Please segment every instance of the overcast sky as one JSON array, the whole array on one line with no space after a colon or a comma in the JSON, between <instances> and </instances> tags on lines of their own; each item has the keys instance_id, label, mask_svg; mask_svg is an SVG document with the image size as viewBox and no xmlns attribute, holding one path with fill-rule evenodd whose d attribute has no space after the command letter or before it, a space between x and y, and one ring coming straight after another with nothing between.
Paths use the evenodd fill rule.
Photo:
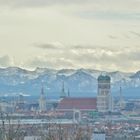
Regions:
<instances>
[{"instance_id":1,"label":"overcast sky","mask_svg":"<svg viewBox=\"0 0 140 140\"><path fill-rule=\"evenodd\" d=\"M135 71L140 70L140 0L0 0L0 67L17 66L24 68L33 69L37 67L44 67L60 69L61 68L87 68L111 71L121 70L119 71Z\"/></svg>"}]
</instances>

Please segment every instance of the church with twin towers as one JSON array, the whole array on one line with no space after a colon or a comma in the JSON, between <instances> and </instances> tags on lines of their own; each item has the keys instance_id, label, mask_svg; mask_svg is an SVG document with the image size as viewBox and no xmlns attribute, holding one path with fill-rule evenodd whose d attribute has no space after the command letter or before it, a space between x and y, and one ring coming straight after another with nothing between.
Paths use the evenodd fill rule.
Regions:
<instances>
[{"instance_id":1,"label":"church with twin towers","mask_svg":"<svg viewBox=\"0 0 140 140\"><path fill-rule=\"evenodd\" d=\"M82 111L97 111L103 113L109 112L113 112L113 98L111 92L111 78L109 76L105 75L100 75L97 80L98 81L97 96L97 97L77 97L71 97L68 89L68 93L65 92L65 86L63 81L62 84L62 89L60 95L60 100L56 109L59 111L73 111L75 109ZM47 104L45 94L43 88L42 86L42 88L39 101L39 107L41 112L44 111L42 112L46 111L46 106Z\"/></svg>"}]
</instances>

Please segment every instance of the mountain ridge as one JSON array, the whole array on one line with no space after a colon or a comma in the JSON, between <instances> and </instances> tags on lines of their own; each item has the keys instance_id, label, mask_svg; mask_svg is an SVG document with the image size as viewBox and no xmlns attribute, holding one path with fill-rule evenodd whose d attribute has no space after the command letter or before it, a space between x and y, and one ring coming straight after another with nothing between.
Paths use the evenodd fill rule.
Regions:
<instances>
[{"instance_id":1,"label":"mountain ridge","mask_svg":"<svg viewBox=\"0 0 140 140\"><path fill-rule=\"evenodd\" d=\"M140 96L139 94L140 88L140 71L134 72L135 73L123 72L119 71L109 72L92 69L63 69L59 70L46 68L35 68L37 69L31 71L17 67L9 67L7 68L0 68L0 94L1 96L6 94L10 95L14 95L20 93L32 95L39 95L40 93L41 86L43 85L47 94L52 95L59 96L61 91L62 85L63 80L65 84L66 93L68 89L69 90L70 90L72 96L80 96L82 92L84 96L89 96L89 93L93 94L95 97L97 93L97 77L101 74L106 74L110 76L111 77L111 81L112 93L115 95L119 95L119 88L121 85L125 96Z\"/></svg>"}]
</instances>

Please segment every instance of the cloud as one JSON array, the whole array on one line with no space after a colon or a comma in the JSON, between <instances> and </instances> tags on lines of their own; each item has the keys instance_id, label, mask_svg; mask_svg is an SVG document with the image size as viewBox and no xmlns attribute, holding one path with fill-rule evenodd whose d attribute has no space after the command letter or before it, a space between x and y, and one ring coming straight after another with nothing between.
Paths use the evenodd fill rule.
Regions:
<instances>
[{"instance_id":1,"label":"cloud","mask_svg":"<svg viewBox=\"0 0 140 140\"><path fill-rule=\"evenodd\" d=\"M38 67L47 68L58 68L56 69L65 68L69 68L74 67L73 61L69 59L61 57L57 58L56 57L54 58L51 57L50 59L48 56L39 56L34 58L33 58L26 63L27 65L27 67L34 68Z\"/></svg>"},{"instance_id":2,"label":"cloud","mask_svg":"<svg viewBox=\"0 0 140 140\"><path fill-rule=\"evenodd\" d=\"M130 33L138 37L140 37L140 33L132 31L130 31Z\"/></svg>"},{"instance_id":3,"label":"cloud","mask_svg":"<svg viewBox=\"0 0 140 140\"><path fill-rule=\"evenodd\" d=\"M33 46L43 49L51 49L52 50L59 49L63 48L63 45L61 43L57 42L53 43L47 43L41 44L37 43L33 43Z\"/></svg>"},{"instance_id":4,"label":"cloud","mask_svg":"<svg viewBox=\"0 0 140 140\"><path fill-rule=\"evenodd\" d=\"M140 13L127 11L118 11L108 10L110 11L103 10L105 11L98 9L100 10L97 10L93 11L95 10L89 11L82 11L78 13L77 11L77 14L78 16L83 18L90 19L106 20L140 20Z\"/></svg>"},{"instance_id":5,"label":"cloud","mask_svg":"<svg viewBox=\"0 0 140 140\"><path fill-rule=\"evenodd\" d=\"M88 51L94 52L98 51L100 52L104 50L105 51L115 51L122 48L121 46L114 46L110 47L112 46L99 45L83 44L76 44L66 45L59 42L51 42L49 43L33 43L33 47L35 47L39 48L43 50L50 51L48 50L52 51L56 50L67 51L75 52L78 51L76 52L81 51L79 52ZM111 36L111 38L118 38L115 36Z\"/></svg>"},{"instance_id":6,"label":"cloud","mask_svg":"<svg viewBox=\"0 0 140 140\"><path fill-rule=\"evenodd\" d=\"M25 5L34 6L38 6L42 5L42 6L46 5L55 4L87 4L91 3L89 4L94 4L99 8L98 6L101 5L105 5L105 6L107 5L111 7L112 5L116 6L120 6L120 7L125 5L125 7L133 6L138 7L140 3L139 0L122 0L124 1L120 0L117 1L115 0L110 1L106 0L11 0L13 1L9 0L0 0L0 4L3 5L1 4L10 5Z\"/></svg>"},{"instance_id":7,"label":"cloud","mask_svg":"<svg viewBox=\"0 0 140 140\"><path fill-rule=\"evenodd\" d=\"M0 0L0 5L3 6L3 5L11 7L19 7L17 8L24 7L24 8L27 7L31 8L33 7L56 6L56 5L64 8L65 9L64 7L67 6L66 10L67 9L72 11L70 12L77 14L77 15L85 18L89 18L96 17L100 19L106 19L104 18L111 19L109 18L113 19L117 18L119 19L126 18L124 19L133 18L140 18L139 8L140 4L140 1L138 0L116 0L109 1L107 0L11 0Z\"/></svg>"},{"instance_id":8,"label":"cloud","mask_svg":"<svg viewBox=\"0 0 140 140\"><path fill-rule=\"evenodd\" d=\"M130 70L139 69L139 51L139 33L140 11L139 9L140 5L140 0L96 0L0 0L0 16L1 20L0 25L0 39L1 37L0 46L1 46L0 51L1 54L9 54L3 58L6 61L2 60L1 65L11 65L12 61L8 56L15 56L15 58L17 65L23 65L27 67L48 67L59 68L63 67L67 68L71 67L76 68L80 68L82 67L87 68L115 70L122 70L126 71ZM29 47L30 43L32 47Z\"/></svg>"},{"instance_id":9,"label":"cloud","mask_svg":"<svg viewBox=\"0 0 140 140\"><path fill-rule=\"evenodd\" d=\"M2 5L6 5L14 7L37 7L44 6L42 7L47 6L49 6L59 4L65 4L63 5L68 4L74 4L72 3L77 4L78 4L90 2L93 0L11 0L13 1L9 0L0 0L0 4Z\"/></svg>"},{"instance_id":10,"label":"cloud","mask_svg":"<svg viewBox=\"0 0 140 140\"><path fill-rule=\"evenodd\" d=\"M118 37L117 36L109 35L108 37L111 39L118 39Z\"/></svg>"},{"instance_id":11,"label":"cloud","mask_svg":"<svg viewBox=\"0 0 140 140\"><path fill-rule=\"evenodd\" d=\"M51 43L53 42L49 43L33 43L33 47L35 47L45 50L53 50L51 51L58 50L70 50L68 51L72 50L76 50L91 49L91 50L96 48L93 47L98 47L100 46L86 45L65 45L61 43L57 42Z\"/></svg>"},{"instance_id":12,"label":"cloud","mask_svg":"<svg viewBox=\"0 0 140 140\"><path fill-rule=\"evenodd\" d=\"M7 55L3 55L5 56L1 56L0 59L0 66L3 67L8 67L13 65L13 60Z\"/></svg>"},{"instance_id":13,"label":"cloud","mask_svg":"<svg viewBox=\"0 0 140 140\"><path fill-rule=\"evenodd\" d=\"M16 8L31 8L36 7L40 8L47 7L51 7L56 6L55 9L61 12L65 15L65 11L69 16L71 15L77 17L77 16L82 18L85 19L107 20L140 20L140 10L139 12L140 1L136 0L114 0L110 1L106 0L11 0L0 0L0 6L7 6L11 8L11 9ZM68 6L67 7L67 8L64 7Z\"/></svg>"},{"instance_id":14,"label":"cloud","mask_svg":"<svg viewBox=\"0 0 140 140\"><path fill-rule=\"evenodd\" d=\"M47 54L31 59L28 64L32 67L41 67L58 68L56 69L65 68L85 68L96 69L114 71L116 70L129 71L137 69L140 69L139 65L140 55L140 49L138 48L133 49L130 47L123 47L123 52L121 49L122 49L120 46L111 47L109 46L102 46L82 45L74 45L66 46L62 44L61 43L61 47L58 47L54 44L55 48L53 47L56 51L53 50L48 47L45 48L46 52ZM45 49L44 48L40 47L41 49Z\"/></svg>"}]
</instances>

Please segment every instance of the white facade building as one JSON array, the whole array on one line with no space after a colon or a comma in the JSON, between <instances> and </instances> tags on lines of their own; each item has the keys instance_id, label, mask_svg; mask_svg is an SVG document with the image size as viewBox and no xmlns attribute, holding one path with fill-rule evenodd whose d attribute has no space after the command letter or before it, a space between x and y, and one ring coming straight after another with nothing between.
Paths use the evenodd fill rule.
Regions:
<instances>
[{"instance_id":1,"label":"white facade building","mask_svg":"<svg viewBox=\"0 0 140 140\"><path fill-rule=\"evenodd\" d=\"M105 135L106 137L105 133L94 132L92 135L91 140L105 140Z\"/></svg>"},{"instance_id":2,"label":"white facade building","mask_svg":"<svg viewBox=\"0 0 140 140\"><path fill-rule=\"evenodd\" d=\"M41 140L41 136L26 136L25 135L24 140Z\"/></svg>"}]
</instances>

